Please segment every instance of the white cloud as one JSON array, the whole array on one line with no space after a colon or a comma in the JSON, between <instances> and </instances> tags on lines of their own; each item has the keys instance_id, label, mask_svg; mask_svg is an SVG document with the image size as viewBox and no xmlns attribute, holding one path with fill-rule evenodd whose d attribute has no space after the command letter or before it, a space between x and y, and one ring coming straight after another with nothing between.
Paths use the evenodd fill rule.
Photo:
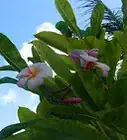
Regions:
<instances>
[{"instance_id":1,"label":"white cloud","mask_svg":"<svg viewBox=\"0 0 127 140\"><path fill-rule=\"evenodd\" d=\"M12 103L16 103L16 95L14 89L9 89L8 93L7 94L0 97L0 98L4 103L5 104Z\"/></svg>"},{"instance_id":2,"label":"white cloud","mask_svg":"<svg viewBox=\"0 0 127 140\"><path fill-rule=\"evenodd\" d=\"M20 48L20 53L23 59L25 59L25 61L29 64L31 64L30 60L29 63L27 59L29 57L32 57L32 53L31 50L32 44L28 44L27 42L24 42L21 49ZM48 22L45 22L43 23L37 27L35 32L37 33L43 31L50 31L55 32L60 34L60 31L56 29L54 25L52 23Z\"/></svg>"},{"instance_id":3,"label":"white cloud","mask_svg":"<svg viewBox=\"0 0 127 140\"><path fill-rule=\"evenodd\" d=\"M36 28L36 33L38 33L42 31L50 31L55 32L59 34L60 34L60 31L56 29L54 25L52 23L48 22L45 22L43 23Z\"/></svg>"},{"instance_id":4,"label":"white cloud","mask_svg":"<svg viewBox=\"0 0 127 140\"><path fill-rule=\"evenodd\" d=\"M25 106L32 110L32 111L36 112L37 105L39 104L39 96L35 94L31 93L30 92L30 96L28 101Z\"/></svg>"},{"instance_id":5,"label":"white cloud","mask_svg":"<svg viewBox=\"0 0 127 140\"><path fill-rule=\"evenodd\" d=\"M41 32L42 31L49 31L54 32L58 34L61 34L61 32L57 29L55 27L52 23L48 22L45 22L43 23L39 26L37 27L36 32L37 33ZM66 54L62 52L57 49L55 49L52 47L51 47L56 53L61 54Z\"/></svg>"}]
</instances>

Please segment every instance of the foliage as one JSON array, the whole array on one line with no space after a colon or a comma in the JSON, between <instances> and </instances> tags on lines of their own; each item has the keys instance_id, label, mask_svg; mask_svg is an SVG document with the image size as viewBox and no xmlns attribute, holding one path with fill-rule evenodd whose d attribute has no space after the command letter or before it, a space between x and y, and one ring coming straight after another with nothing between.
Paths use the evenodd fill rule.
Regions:
<instances>
[{"instance_id":1,"label":"foliage","mask_svg":"<svg viewBox=\"0 0 127 140\"><path fill-rule=\"evenodd\" d=\"M87 14L87 18L90 15L96 5L99 4L103 5L104 9L104 19L102 25L105 29L107 32L112 33L114 31L119 30L123 30L123 17L122 10L120 8L115 10L112 10L104 4L102 0L77 0L80 2L78 2L79 4L78 9L82 9L80 11L83 17L85 17ZM86 22L89 22L89 19L85 20L84 21L88 24L90 24Z\"/></svg>"},{"instance_id":2,"label":"foliage","mask_svg":"<svg viewBox=\"0 0 127 140\"><path fill-rule=\"evenodd\" d=\"M29 140L42 139L47 140L51 139L60 140L85 140L83 139L92 140L127 140L127 96L126 92L127 88L126 84L127 82L127 59L126 54L127 50L126 43L127 34L126 21L127 2L123 0L123 9L124 21L120 23L120 28L117 28L116 32L110 28L113 33L113 37L110 39L105 36L105 31L102 25L103 20L109 15L114 17L114 14L99 0L98 1L89 1L89 4L95 2L93 6L94 6L90 21L90 27L83 31L79 28L72 8L67 0L55 0L56 6L64 21L57 22L56 27L62 33L60 34L44 31L34 35L35 39L31 41L33 57L27 59L34 64L40 62L45 63L46 61L55 73L53 77L48 77L44 79L44 83L36 89L31 91L40 97L40 102L35 113L28 109L23 107L18 108L18 115L20 123L11 125L1 130L0 135L0 140ZM0 33L0 54L8 61L9 65L0 67L0 71L16 71L18 72L27 67L26 61L21 58L20 54L13 43L4 35ZM4 77L0 79L0 84L8 83L17 84L18 78L14 79L10 77ZM123 62L121 67L116 74L116 68L121 57L123 54ZM88 57L97 59L96 62L92 60L90 61L92 65L86 65ZM81 54L85 52L87 58L83 63ZM111 25L115 27L118 22L115 17ZM56 50L58 50L63 54L58 54ZM21 87L26 90L30 90L26 87ZM22 128L25 132L19 132ZM94 51L95 56L92 57ZM84 7L88 7L88 4ZM103 65L104 67L99 67ZM118 31L122 29L122 31ZM99 53L97 57L97 53ZM75 100L80 99L82 100Z\"/></svg>"}]
</instances>

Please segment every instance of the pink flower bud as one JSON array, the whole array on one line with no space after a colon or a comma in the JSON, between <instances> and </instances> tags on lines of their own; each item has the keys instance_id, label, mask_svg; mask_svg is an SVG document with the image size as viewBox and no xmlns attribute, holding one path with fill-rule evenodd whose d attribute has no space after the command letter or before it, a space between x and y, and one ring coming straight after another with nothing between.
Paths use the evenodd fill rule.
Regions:
<instances>
[{"instance_id":1,"label":"pink flower bud","mask_svg":"<svg viewBox=\"0 0 127 140\"><path fill-rule=\"evenodd\" d=\"M66 104L72 104L81 103L83 100L80 98L73 97L73 98L61 100L59 101Z\"/></svg>"}]
</instances>

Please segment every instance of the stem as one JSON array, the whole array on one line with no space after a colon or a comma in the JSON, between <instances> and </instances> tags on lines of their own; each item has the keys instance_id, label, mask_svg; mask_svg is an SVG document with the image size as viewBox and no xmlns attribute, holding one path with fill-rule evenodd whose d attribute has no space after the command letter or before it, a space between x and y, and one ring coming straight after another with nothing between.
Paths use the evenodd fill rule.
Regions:
<instances>
[{"instance_id":1,"label":"stem","mask_svg":"<svg viewBox=\"0 0 127 140\"><path fill-rule=\"evenodd\" d=\"M96 123L98 126L100 130L103 134L105 137L109 139L109 138L105 132L100 122L98 121L96 121Z\"/></svg>"},{"instance_id":2,"label":"stem","mask_svg":"<svg viewBox=\"0 0 127 140\"><path fill-rule=\"evenodd\" d=\"M113 124L112 123L113 128L115 128L117 132L118 132L126 136L127 136L127 133L123 131L119 128Z\"/></svg>"}]
</instances>

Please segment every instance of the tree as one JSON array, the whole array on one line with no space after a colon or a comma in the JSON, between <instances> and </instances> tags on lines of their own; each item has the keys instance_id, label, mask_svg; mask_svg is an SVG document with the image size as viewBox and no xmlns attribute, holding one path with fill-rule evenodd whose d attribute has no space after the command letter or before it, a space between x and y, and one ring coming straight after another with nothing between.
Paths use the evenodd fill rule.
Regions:
<instances>
[{"instance_id":1,"label":"tree","mask_svg":"<svg viewBox=\"0 0 127 140\"><path fill-rule=\"evenodd\" d=\"M27 140L43 139L46 140L51 139L60 140L98 140L127 139L127 93L126 95L127 87L126 85L127 81L127 58L125 54L123 57L123 62L119 72L116 76L116 70L117 64L120 59L122 53L127 54L126 40L127 36L126 24L127 18L126 13L127 5L126 1L123 1L123 11L124 16L123 25L124 26L123 30L112 31L114 36L110 40L105 38L105 31L103 28L102 24L105 8L102 3L97 3L95 6L90 19L90 26L86 31L82 31L78 26L73 10L70 4L67 0L55 0L56 6L64 21L60 21L56 24L56 28L60 30L61 34L50 32L46 32L44 31L34 35L35 39L29 43L33 45L32 49L33 57L28 59L34 63L28 67L26 63L21 57L20 54L14 44L9 39L6 35L0 34L0 54L8 61L9 65L0 67L0 70L4 70L16 71L20 74L14 79L10 77L4 77L0 80L0 84L10 83L15 84L26 90L29 90L40 97L40 102L35 113L26 108L22 107L18 108L18 115L20 123L9 126L0 131L0 140L18 140L22 139ZM53 50L56 49L64 53L63 54L59 54ZM18 131L23 129L26 131L15 134ZM56 73L52 76L52 69ZM49 65L45 64L46 61Z\"/></svg>"}]
</instances>

